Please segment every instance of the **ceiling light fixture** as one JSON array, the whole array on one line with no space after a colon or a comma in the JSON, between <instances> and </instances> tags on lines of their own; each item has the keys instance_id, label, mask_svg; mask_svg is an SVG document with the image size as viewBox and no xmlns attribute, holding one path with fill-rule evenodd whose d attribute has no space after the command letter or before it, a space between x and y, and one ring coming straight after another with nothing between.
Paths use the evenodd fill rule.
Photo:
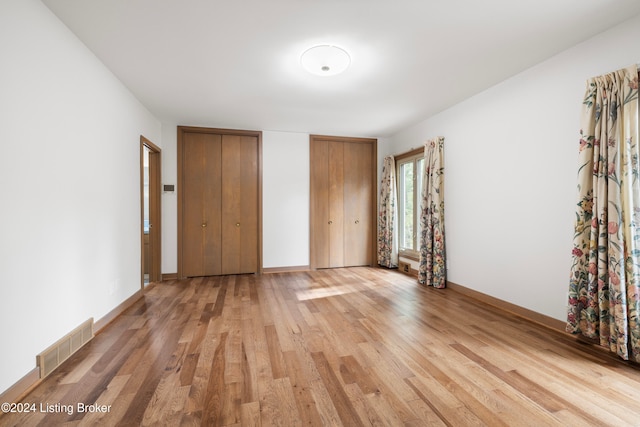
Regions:
<instances>
[{"instance_id":1,"label":"ceiling light fixture","mask_svg":"<svg viewBox=\"0 0 640 427\"><path fill-rule=\"evenodd\" d=\"M343 49L339 47L331 45L319 45L307 49L301 56L301 65L309 73L320 76L333 76L344 72L350 65L351 59L348 53Z\"/></svg>"}]
</instances>

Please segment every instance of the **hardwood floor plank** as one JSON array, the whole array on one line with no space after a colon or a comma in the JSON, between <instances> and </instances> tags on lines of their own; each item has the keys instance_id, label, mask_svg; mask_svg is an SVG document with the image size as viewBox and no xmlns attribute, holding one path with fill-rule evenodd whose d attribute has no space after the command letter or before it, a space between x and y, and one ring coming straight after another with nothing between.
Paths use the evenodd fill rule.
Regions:
<instances>
[{"instance_id":1,"label":"hardwood floor plank","mask_svg":"<svg viewBox=\"0 0 640 427\"><path fill-rule=\"evenodd\" d=\"M313 395L306 375L302 368L296 351L288 351L283 354L289 376L290 383L302 425L314 426L317 425L322 425L322 420L316 406L316 402Z\"/></svg>"},{"instance_id":2,"label":"hardwood floor plank","mask_svg":"<svg viewBox=\"0 0 640 427\"><path fill-rule=\"evenodd\" d=\"M344 383L347 384L357 384L362 392L363 394L379 393L379 389L373 380L365 370L361 366L353 355L348 355L340 358L341 363L340 366L340 373Z\"/></svg>"},{"instance_id":3,"label":"hardwood floor plank","mask_svg":"<svg viewBox=\"0 0 640 427\"><path fill-rule=\"evenodd\" d=\"M99 405L111 405L108 412L97 412L89 413L81 420L80 425L94 425L107 424L107 420L114 420L121 419L124 414L124 410L121 414L117 414L117 408L113 408L113 403L117 397L121 394L122 390L129 379L129 375L115 376L106 389L98 398L95 403ZM126 408L125 406L121 406L122 410Z\"/></svg>"},{"instance_id":4,"label":"hardwood floor plank","mask_svg":"<svg viewBox=\"0 0 640 427\"><path fill-rule=\"evenodd\" d=\"M376 399L375 404L372 404L372 399L364 395L361 389L355 384L349 384L344 386L345 392L353 406L358 417L361 421L363 425L370 426L402 426L403 424L399 417L381 400L383 399Z\"/></svg>"},{"instance_id":5,"label":"hardwood floor plank","mask_svg":"<svg viewBox=\"0 0 640 427\"><path fill-rule=\"evenodd\" d=\"M174 415L177 406L180 411L184 406L184 401L174 402L175 396L179 390L186 390L188 394L188 388L181 387L179 371L181 367L180 365L171 366L176 354L183 356L185 350L186 344L182 343L178 348L172 357L172 361L167 366L144 412L141 424L143 425L162 424L167 425L166 420Z\"/></svg>"},{"instance_id":6,"label":"hardwood floor plank","mask_svg":"<svg viewBox=\"0 0 640 427\"><path fill-rule=\"evenodd\" d=\"M262 425L260 421L260 407L259 402L252 402L248 403L241 404L241 425L247 427L259 427Z\"/></svg>"},{"instance_id":7,"label":"hardwood floor plank","mask_svg":"<svg viewBox=\"0 0 640 427\"><path fill-rule=\"evenodd\" d=\"M282 353L281 348L276 329L274 325L266 325L265 328L266 341L269 352L269 359L271 363L272 373L274 379L279 379L287 376L286 371L286 367Z\"/></svg>"},{"instance_id":8,"label":"hardwood floor plank","mask_svg":"<svg viewBox=\"0 0 640 427\"><path fill-rule=\"evenodd\" d=\"M432 407L428 405L423 399L418 399L407 403L417 416L417 419L409 421L403 424L408 427L419 426L448 426L448 424L434 411Z\"/></svg>"},{"instance_id":9,"label":"hardwood floor plank","mask_svg":"<svg viewBox=\"0 0 640 427\"><path fill-rule=\"evenodd\" d=\"M490 363L467 348L461 345L450 345L455 349L468 357L521 393L526 394L528 398L535 402L547 411L551 413L558 413L566 410L570 413L575 413L580 414L580 418L586 421L592 425L599 425L607 421L599 419L591 413L577 407L560 396L553 393L548 389L529 379L520 374L517 370L513 370L505 372ZM575 418L572 422L576 423Z\"/></svg>"},{"instance_id":10,"label":"hardwood floor plank","mask_svg":"<svg viewBox=\"0 0 640 427\"><path fill-rule=\"evenodd\" d=\"M274 386L273 390L275 399L278 403L277 407L279 415L277 418L271 420L273 425L294 426L300 426L302 418L299 413L295 398L289 378L280 378L273 381Z\"/></svg>"},{"instance_id":11,"label":"hardwood floor plank","mask_svg":"<svg viewBox=\"0 0 640 427\"><path fill-rule=\"evenodd\" d=\"M224 390L222 402L221 419L221 425L227 426L238 425L241 420L241 393L242 383L226 383L224 386Z\"/></svg>"},{"instance_id":12,"label":"hardwood floor plank","mask_svg":"<svg viewBox=\"0 0 640 427\"><path fill-rule=\"evenodd\" d=\"M226 296L227 290L227 286L220 286L216 299L215 303L211 312L211 317L217 317L221 316L224 308L224 304Z\"/></svg>"},{"instance_id":13,"label":"hardwood floor plank","mask_svg":"<svg viewBox=\"0 0 640 427\"><path fill-rule=\"evenodd\" d=\"M97 362L101 357L102 355L98 353L89 353L77 364L73 370L72 370L59 381L59 384L74 384L81 380L83 376L87 374Z\"/></svg>"},{"instance_id":14,"label":"hardwood floor plank","mask_svg":"<svg viewBox=\"0 0 640 427\"><path fill-rule=\"evenodd\" d=\"M244 301L243 304L244 309L242 315L242 380L243 384L242 393L242 404L258 402L259 398L256 352L255 349L255 336L253 328L252 316L254 312L252 308L257 306L252 306L251 298L249 301Z\"/></svg>"},{"instance_id":15,"label":"hardwood floor plank","mask_svg":"<svg viewBox=\"0 0 640 427\"><path fill-rule=\"evenodd\" d=\"M192 383L196 368L198 363L199 353L195 354L187 354L185 357L182 368L180 372L180 386L190 386Z\"/></svg>"},{"instance_id":16,"label":"hardwood floor plank","mask_svg":"<svg viewBox=\"0 0 640 427\"><path fill-rule=\"evenodd\" d=\"M224 376L225 365L224 350L227 341L228 333L224 332L220 337L213 358L211 369L208 378L208 385L204 396L202 424L207 425L223 425L221 422L222 418L223 394L225 389Z\"/></svg>"},{"instance_id":17,"label":"hardwood floor plank","mask_svg":"<svg viewBox=\"0 0 640 427\"><path fill-rule=\"evenodd\" d=\"M381 417L383 425L407 425L414 423L418 420L418 414L414 412L411 405L407 405L406 409L398 410L398 403L394 396L382 394L373 394L368 396L367 397L371 407L375 408L377 414Z\"/></svg>"},{"instance_id":18,"label":"hardwood floor plank","mask_svg":"<svg viewBox=\"0 0 640 427\"><path fill-rule=\"evenodd\" d=\"M233 308L229 310L231 315L228 322L229 326L228 331L229 336L225 353L226 367L224 375L225 377L225 383L229 384L236 383L241 383L243 379L242 367L243 363L242 352L243 352L242 333L242 324L239 308Z\"/></svg>"},{"instance_id":19,"label":"hardwood floor plank","mask_svg":"<svg viewBox=\"0 0 640 427\"><path fill-rule=\"evenodd\" d=\"M395 363L389 363L389 360L382 355L377 345L373 345L369 343L360 343L359 347L364 353L368 360L367 368L376 374L382 383L383 383L401 400L405 402L414 400L418 397L409 386L408 388L403 380L414 376L415 375L406 369L399 368Z\"/></svg>"},{"instance_id":20,"label":"hardwood floor plank","mask_svg":"<svg viewBox=\"0 0 640 427\"><path fill-rule=\"evenodd\" d=\"M536 427L542 426L567 427L568 424L562 422L557 416L557 414L551 414L540 410L540 408L526 396L518 392L500 389L495 389L490 392L500 404L500 407L494 412L502 421L507 422L511 426Z\"/></svg>"},{"instance_id":21,"label":"hardwood floor plank","mask_svg":"<svg viewBox=\"0 0 640 427\"><path fill-rule=\"evenodd\" d=\"M464 402L436 381L429 381L425 384L424 380L415 377L404 380L413 390L417 397L427 404L436 416L449 426L455 426L462 425L466 426L477 425L475 426L485 425L480 418L467 407ZM504 425L501 421L496 420L499 424Z\"/></svg>"},{"instance_id":22,"label":"hardwood floor plank","mask_svg":"<svg viewBox=\"0 0 640 427\"><path fill-rule=\"evenodd\" d=\"M363 425L358 416L352 404L343 388L340 384L336 375L331 368L325 356L322 352L318 352L310 354L313 360L323 382L337 411L338 415L345 426L359 426Z\"/></svg>"},{"instance_id":23,"label":"hardwood floor plank","mask_svg":"<svg viewBox=\"0 0 640 427\"><path fill-rule=\"evenodd\" d=\"M161 380L171 360L174 359L174 352L184 355L184 345L178 348L177 343L182 331L181 327L186 323L186 315L183 313L174 328L170 329L164 339L154 340L149 348L147 356L143 359L146 363L141 363L138 368L132 375L124 390L136 390L135 396L123 418L133 424L141 424L146 409L150 403Z\"/></svg>"},{"instance_id":24,"label":"hardwood floor plank","mask_svg":"<svg viewBox=\"0 0 640 427\"><path fill-rule=\"evenodd\" d=\"M322 425L333 425L338 426L342 424L327 389L322 380L311 354L307 341L303 336L298 335L294 337L294 343L297 348L296 354L299 367L300 375L305 379L303 384L308 385L308 389L311 396L311 402L314 404ZM289 352L284 354L290 354Z\"/></svg>"},{"instance_id":25,"label":"hardwood floor plank","mask_svg":"<svg viewBox=\"0 0 640 427\"><path fill-rule=\"evenodd\" d=\"M233 426L291 425L320 426L423 426L637 426L640 419L640 370L637 364L622 362L600 349L561 332L548 329L455 292L422 287L412 278L390 270L361 267L254 275L205 277L156 283L141 298L26 396L22 402L109 405L109 412L40 412L0 414L0 426L102 425Z\"/></svg>"}]
</instances>

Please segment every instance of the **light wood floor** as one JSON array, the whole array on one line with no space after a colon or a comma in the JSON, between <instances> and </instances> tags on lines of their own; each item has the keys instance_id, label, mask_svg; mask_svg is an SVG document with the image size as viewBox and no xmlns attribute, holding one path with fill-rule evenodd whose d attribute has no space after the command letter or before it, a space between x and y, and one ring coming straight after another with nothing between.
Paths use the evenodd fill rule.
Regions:
<instances>
[{"instance_id":1,"label":"light wood floor","mask_svg":"<svg viewBox=\"0 0 640 427\"><path fill-rule=\"evenodd\" d=\"M501 426L640 426L640 370L610 357L592 346L578 343L573 337L538 326L450 291L419 287L412 278L383 269L353 268L310 272L201 278L160 283L24 399L27 403L73 405L74 412L14 414L0 416L0 425L159 425L163 426L218 425L407 426L430 425L465 426L478 425ZM77 403L110 405L108 413L77 413Z\"/></svg>"}]
</instances>

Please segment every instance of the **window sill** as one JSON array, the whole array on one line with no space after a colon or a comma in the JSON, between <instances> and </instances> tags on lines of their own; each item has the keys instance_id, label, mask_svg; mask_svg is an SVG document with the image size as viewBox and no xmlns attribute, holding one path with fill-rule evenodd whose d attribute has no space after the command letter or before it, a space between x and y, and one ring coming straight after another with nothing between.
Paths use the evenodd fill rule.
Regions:
<instances>
[{"instance_id":1,"label":"window sill","mask_svg":"<svg viewBox=\"0 0 640 427\"><path fill-rule=\"evenodd\" d=\"M412 251L399 251L399 257L405 258L408 259L415 261L419 261L420 260L420 256L418 252Z\"/></svg>"}]
</instances>

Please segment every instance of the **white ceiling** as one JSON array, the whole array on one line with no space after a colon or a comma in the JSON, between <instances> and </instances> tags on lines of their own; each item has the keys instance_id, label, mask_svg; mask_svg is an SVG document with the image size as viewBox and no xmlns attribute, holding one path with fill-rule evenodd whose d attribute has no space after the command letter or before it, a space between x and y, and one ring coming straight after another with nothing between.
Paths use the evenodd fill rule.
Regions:
<instances>
[{"instance_id":1,"label":"white ceiling","mask_svg":"<svg viewBox=\"0 0 640 427\"><path fill-rule=\"evenodd\" d=\"M424 119L640 12L640 0L394 0L97 0L42 0L159 119L175 124L360 136L385 137ZM332 77L320 77L306 74L299 65L300 54L312 45L329 43L345 48L352 57L351 67L343 74Z\"/></svg>"}]
</instances>

